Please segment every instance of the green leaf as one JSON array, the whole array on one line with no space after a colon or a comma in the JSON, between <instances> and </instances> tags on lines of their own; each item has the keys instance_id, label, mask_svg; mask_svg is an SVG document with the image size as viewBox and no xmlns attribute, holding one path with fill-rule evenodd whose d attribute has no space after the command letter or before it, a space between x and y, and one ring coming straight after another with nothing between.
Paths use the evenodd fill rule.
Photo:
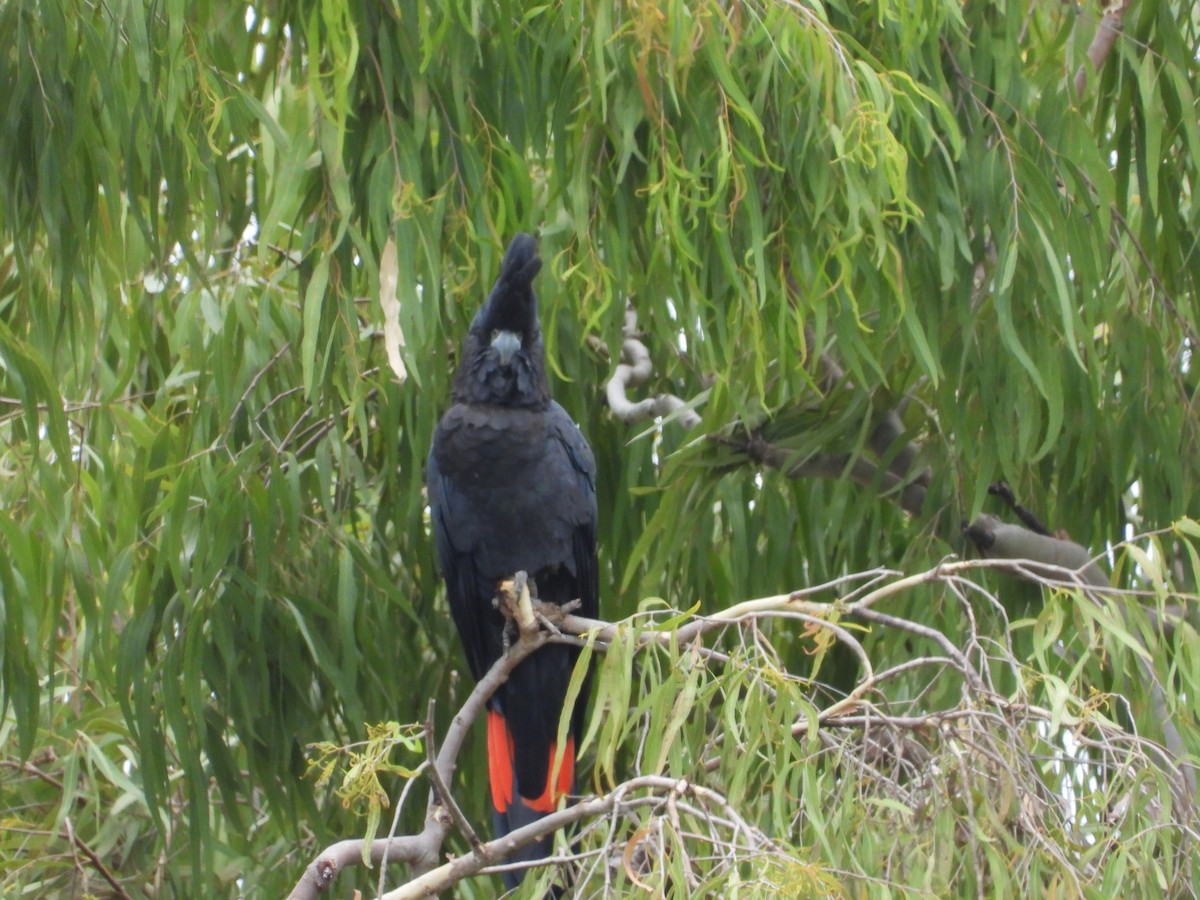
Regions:
<instances>
[{"instance_id":1,"label":"green leaf","mask_svg":"<svg viewBox=\"0 0 1200 900\"><path fill-rule=\"evenodd\" d=\"M301 358L305 396L310 398L314 396L316 381L319 376L318 342L322 331L323 311L325 305L330 269L330 257L322 253L316 263L304 295L303 314L303 334L301 346Z\"/></svg>"}]
</instances>

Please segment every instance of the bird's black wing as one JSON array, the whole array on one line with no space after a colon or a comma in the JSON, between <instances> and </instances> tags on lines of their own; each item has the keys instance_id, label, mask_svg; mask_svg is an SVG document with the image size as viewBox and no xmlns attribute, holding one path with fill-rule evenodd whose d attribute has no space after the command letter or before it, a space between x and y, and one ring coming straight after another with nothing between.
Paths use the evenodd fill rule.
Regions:
<instances>
[{"instance_id":1,"label":"bird's black wing","mask_svg":"<svg viewBox=\"0 0 1200 900\"><path fill-rule=\"evenodd\" d=\"M596 466L592 450L579 429L560 405L552 401L550 414L552 418L552 433L565 451L575 478L575 492L571 493L574 508L571 512L573 565L578 596L569 599L578 599L582 602L577 614L589 618L596 618L599 614L597 550L598 513L596 487Z\"/></svg>"},{"instance_id":2,"label":"bird's black wing","mask_svg":"<svg viewBox=\"0 0 1200 900\"><path fill-rule=\"evenodd\" d=\"M436 441L427 463L427 484L436 552L440 570L446 584L448 602L459 634L470 671L476 680L482 677L500 653L490 651L490 646L501 642L492 632L504 626L499 613L490 608L495 586L478 570L475 557L479 542L479 525L469 499L457 489L452 479L443 475L438 464L438 447Z\"/></svg>"},{"instance_id":3,"label":"bird's black wing","mask_svg":"<svg viewBox=\"0 0 1200 900\"><path fill-rule=\"evenodd\" d=\"M578 487L584 500L580 505L572 536L572 553L575 571L575 589L571 598L581 600L577 615L592 619L599 618L599 574L597 550L598 515L596 484L596 466L592 450L580 431L561 408L555 403L560 420L566 422L560 431L560 437L576 474ZM572 731L577 749L582 740L587 699L590 694L591 675L589 670L581 688L580 697L572 712ZM572 669L579 655L577 651L570 654Z\"/></svg>"}]
</instances>

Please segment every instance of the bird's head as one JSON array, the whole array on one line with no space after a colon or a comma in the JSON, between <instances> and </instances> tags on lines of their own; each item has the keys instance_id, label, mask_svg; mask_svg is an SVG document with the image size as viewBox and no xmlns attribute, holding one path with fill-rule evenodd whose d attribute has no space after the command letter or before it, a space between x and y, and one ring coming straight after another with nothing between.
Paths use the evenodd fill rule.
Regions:
<instances>
[{"instance_id":1,"label":"bird's head","mask_svg":"<svg viewBox=\"0 0 1200 900\"><path fill-rule=\"evenodd\" d=\"M537 299L531 283L542 267L535 237L520 232L512 240L502 261L499 275L486 301L474 318L464 346L464 354L455 382L455 400L528 406L546 404L549 398L544 373L544 349L537 308Z\"/></svg>"}]
</instances>

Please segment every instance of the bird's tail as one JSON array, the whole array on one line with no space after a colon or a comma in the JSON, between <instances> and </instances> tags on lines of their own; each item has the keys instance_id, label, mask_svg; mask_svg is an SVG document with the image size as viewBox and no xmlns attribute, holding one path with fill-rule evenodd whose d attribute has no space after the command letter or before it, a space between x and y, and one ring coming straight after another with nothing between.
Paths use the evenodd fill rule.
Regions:
<instances>
[{"instance_id":1,"label":"bird's tail","mask_svg":"<svg viewBox=\"0 0 1200 900\"><path fill-rule=\"evenodd\" d=\"M574 787L575 739L569 733L559 761L556 743L551 743L547 768L540 793L531 797L523 793L517 775L512 731L502 712L489 709L487 716L489 776L495 832L498 839L557 810L562 798L572 793ZM553 837L549 836L510 855L507 862L530 861L546 857L551 852ZM504 879L507 887L514 888L521 880L521 872L505 873Z\"/></svg>"}]
</instances>

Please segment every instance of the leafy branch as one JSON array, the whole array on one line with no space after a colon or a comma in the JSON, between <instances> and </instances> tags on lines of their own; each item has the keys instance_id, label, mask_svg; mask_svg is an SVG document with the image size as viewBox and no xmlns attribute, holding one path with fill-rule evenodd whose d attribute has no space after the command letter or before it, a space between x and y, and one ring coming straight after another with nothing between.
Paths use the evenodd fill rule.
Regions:
<instances>
[{"instance_id":1,"label":"leafy branch","mask_svg":"<svg viewBox=\"0 0 1200 900\"><path fill-rule=\"evenodd\" d=\"M614 694L612 677L629 653L668 652L678 656L669 672L700 665L700 684L720 684L737 677L744 687L726 701L740 708L761 691L780 703L780 691L804 694L820 704L782 725L782 732L810 747L807 764L831 759L854 777L846 784L862 803L892 803L909 828L947 804L965 804L971 816L1005 796L1020 797L1005 826L1013 839L1038 846L1079 890L1101 871L1094 853L1071 853L1056 836L1080 830L1119 834L1134 803L1145 802L1144 779L1162 783L1164 826L1193 841L1199 831L1189 785L1193 765L1103 713L1104 706L1120 704L1116 694L1101 702L1068 691L1039 702L1035 682L1004 693L997 676L1021 686L1027 665L1015 657L1006 640L983 629L982 609L1000 615L1000 636L1009 632L1002 602L978 578L991 570L1016 574L1046 588L1091 596L1103 616L1115 614L1101 601L1120 592L1091 582L1085 572L1031 559L949 560L913 575L879 568L785 594L746 600L706 616L660 611L613 623L583 618L537 605L523 616L519 639L482 679L455 716L428 771L434 784L422 833L372 841L342 841L320 853L290 897L313 898L330 885L339 870L362 859L409 863L414 876L382 897L429 897L472 875L500 872L507 854L563 828L577 829L568 850L529 865L572 868L575 880L607 877L615 864L631 882L649 888L661 878L667 841L679 852L673 864L693 891L752 859L760 878L799 877L802 857L758 826L744 796L734 800L721 776L739 729L707 730L693 765L681 771L647 771L638 763L608 787L499 840L480 841L448 793L463 738L492 693L522 659L549 641L579 641L604 654L597 707L641 703L634 685ZM767 634L772 622L801 622L819 652L818 630L851 647L861 664L858 682L841 696L777 667ZM964 611L965 630L955 634L886 609L905 594L939 588ZM1040 760L1051 757L1067 782L1100 784L1110 797L1110 821L1081 823L1061 780L1048 776ZM929 685L954 683L945 706L931 708L921 691L906 700L887 700L880 687L902 676ZM937 649L881 667L871 654L903 634ZM663 733L694 720L683 693L672 702L671 721L655 718L642 724ZM585 744L595 740L603 757L613 720L598 709ZM966 835L978 883L986 883L986 848L974 833ZM439 863L442 845L455 829L467 839L471 849ZM861 625L890 636L869 646L852 633ZM1189 855L1181 850L1171 871L1187 871ZM696 654L707 640L725 652ZM598 783L612 772L598 760Z\"/></svg>"}]
</instances>

